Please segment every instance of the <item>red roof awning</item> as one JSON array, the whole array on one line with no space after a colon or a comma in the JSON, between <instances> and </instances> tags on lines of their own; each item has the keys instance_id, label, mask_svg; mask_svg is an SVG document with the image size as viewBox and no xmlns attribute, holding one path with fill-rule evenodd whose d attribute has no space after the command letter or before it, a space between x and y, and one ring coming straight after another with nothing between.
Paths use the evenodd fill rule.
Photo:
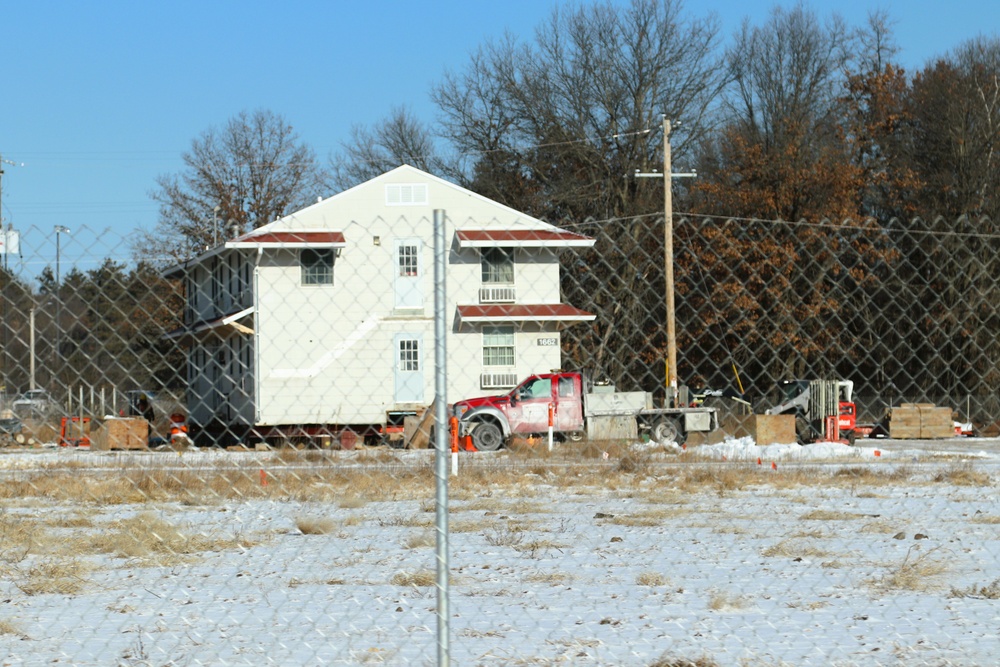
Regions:
<instances>
[{"instance_id":1,"label":"red roof awning","mask_svg":"<svg viewBox=\"0 0 1000 667\"><path fill-rule=\"evenodd\" d=\"M266 232L251 232L226 243L227 248L251 247L276 248L339 248L346 247L346 242L343 232L339 231L268 231Z\"/></svg>"},{"instance_id":2,"label":"red roof awning","mask_svg":"<svg viewBox=\"0 0 1000 667\"><path fill-rule=\"evenodd\" d=\"M570 322L591 321L595 319L595 315L566 304L490 304L486 305L458 305L459 320L464 323L485 323L530 321L547 322Z\"/></svg>"},{"instance_id":3,"label":"red roof awning","mask_svg":"<svg viewBox=\"0 0 1000 667\"><path fill-rule=\"evenodd\" d=\"M593 247L595 240L582 235L558 229L462 229L456 231L459 248L508 247Z\"/></svg>"}]
</instances>

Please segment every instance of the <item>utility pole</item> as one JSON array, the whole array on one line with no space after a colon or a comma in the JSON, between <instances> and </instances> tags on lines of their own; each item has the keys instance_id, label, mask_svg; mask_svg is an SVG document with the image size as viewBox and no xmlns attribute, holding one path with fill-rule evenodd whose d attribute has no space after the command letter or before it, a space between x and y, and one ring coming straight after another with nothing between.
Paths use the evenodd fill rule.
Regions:
<instances>
[{"instance_id":1,"label":"utility pole","mask_svg":"<svg viewBox=\"0 0 1000 667\"><path fill-rule=\"evenodd\" d=\"M55 368L54 373L58 373L61 369L61 286L60 263L61 248L60 241L60 234L70 234L70 229L62 225L55 225L54 230L56 237L56 261L55 284L56 312L55 351Z\"/></svg>"},{"instance_id":2,"label":"utility pole","mask_svg":"<svg viewBox=\"0 0 1000 667\"><path fill-rule=\"evenodd\" d=\"M679 387L677 373L677 362L673 257L672 179L696 177L696 172L672 173L670 138L671 123L664 114L663 121L663 173L641 173L637 170L635 174L636 178L664 178L664 258L665 280L666 329L667 347L666 372L667 407L678 407Z\"/></svg>"},{"instance_id":3,"label":"utility pole","mask_svg":"<svg viewBox=\"0 0 1000 667\"><path fill-rule=\"evenodd\" d=\"M2 240L0 247L3 257L4 281L2 287L4 292L0 298L2 302L2 309L0 313L3 328L2 373L0 380L0 395L5 395L9 389L8 385L9 381L8 364L9 356L8 333L7 300L6 296L9 272L9 255L12 250L19 252L19 245L16 234L12 231L12 225L5 225L3 221L2 190L2 179L4 172L3 168L4 164L15 166L24 166L5 158L0 155L0 233Z\"/></svg>"},{"instance_id":4,"label":"utility pole","mask_svg":"<svg viewBox=\"0 0 1000 667\"><path fill-rule=\"evenodd\" d=\"M664 236L667 349L667 395L670 401L669 407L678 407L678 388L675 313L675 304L673 262L672 173L670 140L671 124L665 115L663 119L664 191L664 209L665 213Z\"/></svg>"}]
</instances>

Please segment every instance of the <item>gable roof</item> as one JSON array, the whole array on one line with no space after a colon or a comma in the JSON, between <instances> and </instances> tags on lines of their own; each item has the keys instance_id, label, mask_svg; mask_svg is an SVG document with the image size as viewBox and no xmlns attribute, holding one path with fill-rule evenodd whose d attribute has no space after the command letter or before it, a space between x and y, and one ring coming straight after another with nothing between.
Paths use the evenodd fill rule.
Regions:
<instances>
[{"instance_id":1,"label":"gable roof","mask_svg":"<svg viewBox=\"0 0 1000 667\"><path fill-rule=\"evenodd\" d=\"M500 246L513 247L590 247L595 244L593 239L567 231L409 165L402 165L383 174L275 220L235 239L229 240L163 272L164 277L177 277L185 270L227 250L267 248L342 248L347 246L344 230L352 221L338 211L338 202L358 198L350 204L355 208L369 200L376 209L385 204L376 204L369 191L389 185L426 184L447 189L469 201L471 206L445 210L453 225L460 228L457 233L459 247L479 248Z\"/></svg>"},{"instance_id":2,"label":"gable roof","mask_svg":"<svg viewBox=\"0 0 1000 667\"><path fill-rule=\"evenodd\" d=\"M426 203L411 203L398 202L389 206L411 206L422 207L428 211L434 208L444 208L452 224L472 231L484 229L504 229L513 231L544 230L559 232L564 231L547 222L500 203L439 177L409 165L404 164L380 175L260 227L255 231L314 229L325 224L316 222L328 220L330 213L337 214L338 203L363 197L381 209L382 204L376 205L371 193L380 187L423 184L448 190L451 194L467 200L469 205L435 207ZM585 237L567 232L562 233L568 234L552 241L557 245L572 238L584 243ZM344 228L349 221L338 220L335 226ZM380 195L377 201L383 201Z\"/></svg>"}]
</instances>

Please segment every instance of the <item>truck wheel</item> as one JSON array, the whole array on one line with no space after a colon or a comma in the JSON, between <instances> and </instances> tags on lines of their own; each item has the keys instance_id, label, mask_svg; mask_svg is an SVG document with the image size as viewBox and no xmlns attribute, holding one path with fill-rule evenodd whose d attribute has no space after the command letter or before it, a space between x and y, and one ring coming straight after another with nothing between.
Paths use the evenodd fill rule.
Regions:
<instances>
[{"instance_id":1,"label":"truck wheel","mask_svg":"<svg viewBox=\"0 0 1000 667\"><path fill-rule=\"evenodd\" d=\"M680 432L677 424L673 419L665 418L655 423L652 429L651 436L652 440L660 444L677 443L681 443Z\"/></svg>"},{"instance_id":2,"label":"truck wheel","mask_svg":"<svg viewBox=\"0 0 1000 667\"><path fill-rule=\"evenodd\" d=\"M585 431L572 431L566 434L566 439L574 443L581 442L585 439L586 435Z\"/></svg>"},{"instance_id":3,"label":"truck wheel","mask_svg":"<svg viewBox=\"0 0 1000 667\"><path fill-rule=\"evenodd\" d=\"M503 444L503 439L502 432L498 426L489 422L479 422L472 431L472 437L473 443L479 451L495 451L501 448Z\"/></svg>"}]
</instances>

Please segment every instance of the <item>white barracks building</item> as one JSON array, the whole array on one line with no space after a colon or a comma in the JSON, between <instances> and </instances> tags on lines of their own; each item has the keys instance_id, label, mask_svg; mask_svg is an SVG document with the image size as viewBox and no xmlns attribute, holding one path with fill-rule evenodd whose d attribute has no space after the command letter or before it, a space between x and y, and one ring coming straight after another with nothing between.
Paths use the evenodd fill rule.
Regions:
<instances>
[{"instance_id":1,"label":"white barracks building","mask_svg":"<svg viewBox=\"0 0 1000 667\"><path fill-rule=\"evenodd\" d=\"M196 440L203 443L293 435L336 434L346 426L357 432L385 423L387 412L426 407L434 398L434 329L433 218L435 209L444 210L447 243L448 399L454 400L503 391L527 375L560 367L560 329L595 317L561 301L558 250L592 247L594 240L552 226L410 166L401 167L229 241L165 272L168 278L183 279L186 299L184 327L168 334L188 347L188 420Z\"/></svg>"}]
</instances>

